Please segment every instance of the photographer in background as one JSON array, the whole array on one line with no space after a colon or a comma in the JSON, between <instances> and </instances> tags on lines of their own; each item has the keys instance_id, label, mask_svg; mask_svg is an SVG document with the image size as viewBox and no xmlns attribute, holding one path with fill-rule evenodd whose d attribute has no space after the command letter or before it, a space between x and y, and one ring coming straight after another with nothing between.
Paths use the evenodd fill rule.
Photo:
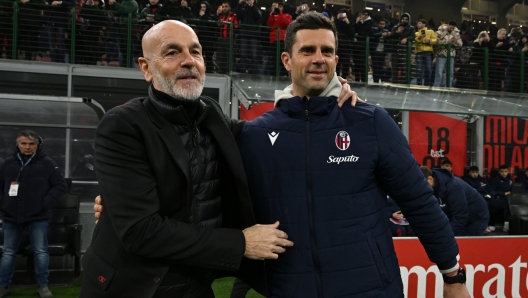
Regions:
<instances>
[{"instance_id":1,"label":"photographer in background","mask_svg":"<svg viewBox=\"0 0 528 298\"><path fill-rule=\"evenodd\" d=\"M340 59L339 60L337 66L337 73L341 76L347 78L350 74L350 69L352 65L351 63L353 47L353 43L355 36L355 32L354 25L349 19L347 14L348 12L346 8L342 8L339 12L334 20L338 34L339 42L339 46L337 50L337 54Z\"/></svg>"},{"instance_id":2,"label":"photographer in background","mask_svg":"<svg viewBox=\"0 0 528 298\"><path fill-rule=\"evenodd\" d=\"M294 20L299 16L302 14L304 14L310 11L310 7L307 2L302 2L301 5L297 6L295 13L293 16L293 20Z\"/></svg>"},{"instance_id":3,"label":"photographer in background","mask_svg":"<svg viewBox=\"0 0 528 298\"><path fill-rule=\"evenodd\" d=\"M372 26L373 28L373 22L370 15L370 10L364 9L357 18L354 26L355 30L356 41L353 50L353 64L354 62L353 71L356 83L357 82L361 81L365 82L366 78L368 61L369 53L366 53L366 43L367 37L372 37L373 35Z\"/></svg>"},{"instance_id":4,"label":"photographer in background","mask_svg":"<svg viewBox=\"0 0 528 298\"><path fill-rule=\"evenodd\" d=\"M441 25L436 33L438 38L438 47L436 47L436 67L434 85L436 87L445 87L447 84L443 80L443 74L447 66L448 50L448 44L449 46L450 56L449 65L449 78L450 83L449 86L452 86L454 74L454 65L456 53L455 47L459 47L463 45L459 30L456 26L457 24L453 19L447 24ZM446 73L446 82L448 79Z\"/></svg>"},{"instance_id":5,"label":"photographer in background","mask_svg":"<svg viewBox=\"0 0 528 298\"><path fill-rule=\"evenodd\" d=\"M278 6L274 9L272 13L269 17L267 22L267 26L271 27L269 37L270 42L271 64L271 68L270 66L272 76L276 74L275 70L277 63L277 59L280 59L280 55L284 48L284 41L286 33L286 29L292 21L292 16L284 12L284 3L278 3ZM287 73L282 63L278 60L278 66L280 69L280 75L286 75ZM277 42L280 42L280 54L277 53ZM280 40L277 40L277 30L280 30Z\"/></svg>"}]
</instances>

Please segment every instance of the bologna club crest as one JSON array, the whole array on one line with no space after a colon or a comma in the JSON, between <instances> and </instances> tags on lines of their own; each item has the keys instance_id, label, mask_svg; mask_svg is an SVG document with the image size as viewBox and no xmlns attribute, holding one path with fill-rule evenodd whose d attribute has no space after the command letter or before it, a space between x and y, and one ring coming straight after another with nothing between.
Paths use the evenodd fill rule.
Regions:
<instances>
[{"instance_id":1,"label":"bologna club crest","mask_svg":"<svg viewBox=\"0 0 528 298\"><path fill-rule=\"evenodd\" d=\"M336 145L339 150L343 150L343 151L348 149L350 144L350 138L349 134L345 131L341 131L337 133L335 140Z\"/></svg>"}]
</instances>

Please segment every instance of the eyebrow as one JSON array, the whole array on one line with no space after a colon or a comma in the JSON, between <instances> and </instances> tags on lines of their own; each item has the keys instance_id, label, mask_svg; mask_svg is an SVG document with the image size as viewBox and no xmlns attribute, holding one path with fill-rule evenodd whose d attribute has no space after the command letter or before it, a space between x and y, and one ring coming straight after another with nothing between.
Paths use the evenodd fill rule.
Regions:
<instances>
[{"instance_id":1,"label":"eyebrow","mask_svg":"<svg viewBox=\"0 0 528 298\"><path fill-rule=\"evenodd\" d=\"M177 43L168 43L162 48L162 52L164 52L171 49L181 50L182 49L182 45ZM199 42L192 42L189 47L190 49L197 48L202 48Z\"/></svg>"},{"instance_id":2,"label":"eyebrow","mask_svg":"<svg viewBox=\"0 0 528 298\"><path fill-rule=\"evenodd\" d=\"M299 50L299 52L306 50L316 51L316 46L310 45L304 45L306 46L302 46ZM333 52L335 52L335 48L332 46L322 46L321 49L322 51L326 51L331 50Z\"/></svg>"}]
</instances>

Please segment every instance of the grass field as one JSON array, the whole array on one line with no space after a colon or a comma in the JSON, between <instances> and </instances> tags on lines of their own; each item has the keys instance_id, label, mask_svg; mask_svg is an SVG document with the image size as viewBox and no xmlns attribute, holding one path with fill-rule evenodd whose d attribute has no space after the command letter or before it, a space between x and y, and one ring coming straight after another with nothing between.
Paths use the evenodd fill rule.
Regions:
<instances>
[{"instance_id":1,"label":"grass field","mask_svg":"<svg viewBox=\"0 0 528 298\"><path fill-rule=\"evenodd\" d=\"M49 287L53 294L54 298L77 298L80 292L80 288L82 277L71 287L55 287L51 286ZM231 290L234 280L234 278L224 278L214 281L213 288L216 298L229 298ZM12 288L12 294L7 297L20 298L37 298L39 297L36 291L36 286L33 288ZM249 298L264 298L260 295L255 292L255 291L251 290L246 297Z\"/></svg>"}]
</instances>

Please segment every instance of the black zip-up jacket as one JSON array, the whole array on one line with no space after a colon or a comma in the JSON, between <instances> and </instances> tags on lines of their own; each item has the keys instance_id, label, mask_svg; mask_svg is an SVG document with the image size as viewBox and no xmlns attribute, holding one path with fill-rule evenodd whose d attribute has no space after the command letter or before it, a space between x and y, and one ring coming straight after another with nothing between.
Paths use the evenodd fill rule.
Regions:
<instances>
[{"instance_id":1,"label":"black zip-up jacket","mask_svg":"<svg viewBox=\"0 0 528 298\"><path fill-rule=\"evenodd\" d=\"M256 4L250 7L247 3L243 2L238 4L236 8L236 13L238 20L244 25L239 25L239 29L238 36L245 38L259 38L260 29L261 17L261 13Z\"/></svg>"},{"instance_id":2,"label":"black zip-up jacket","mask_svg":"<svg viewBox=\"0 0 528 298\"><path fill-rule=\"evenodd\" d=\"M47 219L51 216L50 211L53 206L67 190L67 186L63 176L60 171L56 162L46 155L39 149L23 169L19 156L20 152L17 147L15 154L6 160L0 167L0 204L1 220L23 223ZM18 181L19 185L17 196L9 196L9 190L13 181Z\"/></svg>"}]
</instances>

